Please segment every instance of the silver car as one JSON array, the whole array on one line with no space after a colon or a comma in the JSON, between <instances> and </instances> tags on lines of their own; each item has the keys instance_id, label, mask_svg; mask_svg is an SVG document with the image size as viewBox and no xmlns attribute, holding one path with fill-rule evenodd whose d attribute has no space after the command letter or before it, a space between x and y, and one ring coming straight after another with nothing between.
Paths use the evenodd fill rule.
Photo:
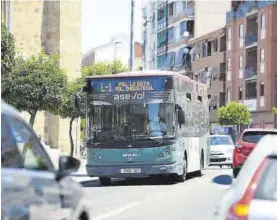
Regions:
<instances>
[{"instance_id":1,"label":"silver car","mask_svg":"<svg viewBox=\"0 0 277 220\"><path fill-rule=\"evenodd\" d=\"M227 165L232 167L233 159L233 151L235 147L232 140L229 135L212 135L208 138L208 142L210 154L210 159L209 164L210 166L214 166L214 165L222 167L223 165Z\"/></svg>"},{"instance_id":2,"label":"silver car","mask_svg":"<svg viewBox=\"0 0 277 220\"><path fill-rule=\"evenodd\" d=\"M236 180L224 196L222 200L219 204L214 219L225 220L241 219L256 220L277 220L277 144L277 136L265 136L254 149L247 159L240 172ZM214 182L219 183L227 182L227 177L232 181L232 176L224 176L214 178Z\"/></svg>"},{"instance_id":3,"label":"silver car","mask_svg":"<svg viewBox=\"0 0 277 220\"><path fill-rule=\"evenodd\" d=\"M21 220L25 219L44 220L48 219L55 220L69 219L90 220L88 202L81 186L73 180L69 175L70 172L75 172L80 165L80 161L72 157L65 156L60 157L58 170L54 168L53 164L45 150L42 146L40 141L32 129L22 119L17 111L3 102L1 104L1 161L2 165L1 170L1 201L1 219L6 220Z\"/></svg>"}]
</instances>

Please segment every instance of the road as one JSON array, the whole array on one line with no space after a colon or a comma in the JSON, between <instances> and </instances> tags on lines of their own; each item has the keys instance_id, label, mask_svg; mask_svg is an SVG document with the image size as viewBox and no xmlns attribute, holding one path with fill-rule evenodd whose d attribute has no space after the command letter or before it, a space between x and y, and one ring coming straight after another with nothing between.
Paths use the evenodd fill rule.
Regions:
<instances>
[{"instance_id":1,"label":"road","mask_svg":"<svg viewBox=\"0 0 277 220\"><path fill-rule=\"evenodd\" d=\"M190 178L183 183L171 183L165 180L163 181L149 180L149 179L125 181L114 181L112 186L106 187L101 186L98 180L84 183L84 187L88 195L91 199L92 219L97 220L164 220L206 220L213 219L212 217L218 202L229 185L220 185L213 182L213 178L224 175L231 175L231 170L226 168L219 169L217 168L212 168L204 171L203 177Z\"/></svg>"}]
</instances>

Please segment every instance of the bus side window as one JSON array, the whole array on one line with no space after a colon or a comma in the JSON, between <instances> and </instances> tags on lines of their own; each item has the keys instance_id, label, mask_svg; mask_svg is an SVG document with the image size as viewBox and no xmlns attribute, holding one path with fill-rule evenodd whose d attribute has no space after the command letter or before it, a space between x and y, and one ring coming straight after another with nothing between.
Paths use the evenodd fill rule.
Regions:
<instances>
[{"instance_id":1,"label":"bus side window","mask_svg":"<svg viewBox=\"0 0 277 220\"><path fill-rule=\"evenodd\" d=\"M187 101L191 101L191 94L190 93L186 93L186 99Z\"/></svg>"},{"instance_id":2,"label":"bus side window","mask_svg":"<svg viewBox=\"0 0 277 220\"><path fill-rule=\"evenodd\" d=\"M201 96L197 96L199 97L197 98L199 102L203 103L202 102L202 97Z\"/></svg>"}]
</instances>

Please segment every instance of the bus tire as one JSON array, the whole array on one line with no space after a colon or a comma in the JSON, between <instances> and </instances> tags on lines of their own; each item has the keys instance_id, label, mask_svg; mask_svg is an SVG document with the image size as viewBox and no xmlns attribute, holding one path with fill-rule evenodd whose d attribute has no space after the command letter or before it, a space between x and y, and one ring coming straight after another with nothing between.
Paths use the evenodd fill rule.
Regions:
<instances>
[{"instance_id":1,"label":"bus tire","mask_svg":"<svg viewBox=\"0 0 277 220\"><path fill-rule=\"evenodd\" d=\"M184 182L186 180L187 172L187 157L185 153L184 155L184 161L183 170L183 174L179 175L177 175L177 182Z\"/></svg>"},{"instance_id":2,"label":"bus tire","mask_svg":"<svg viewBox=\"0 0 277 220\"><path fill-rule=\"evenodd\" d=\"M106 186L112 185L111 184L111 178L109 177L99 177L99 182L100 180L101 185Z\"/></svg>"},{"instance_id":3,"label":"bus tire","mask_svg":"<svg viewBox=\"0 0 277 220\"><path fill-rule=\"evenodd\" d=\"M196 175L197 177L201 177L202 175L202 171L204 168L204 154L202 149L201 153L200 162L200 170L196 171Z\"/></svg>"}]
</instances>

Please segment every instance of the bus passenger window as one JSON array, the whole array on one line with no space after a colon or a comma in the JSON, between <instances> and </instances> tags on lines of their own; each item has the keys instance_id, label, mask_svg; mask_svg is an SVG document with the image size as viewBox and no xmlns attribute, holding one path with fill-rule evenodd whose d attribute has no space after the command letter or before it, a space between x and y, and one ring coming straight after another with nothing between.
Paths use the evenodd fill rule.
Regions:
<instances>
[{"instance_id":1,"label":"bus passenger window","mask_svg":"<svg viewBox=\"0 0 277 220\"><path fill-rule=\"evenodd\" d=\"M202 97L200 96L198 96L198 102L199 100L202 104Z\"/></svg>"},{"instance_id":2,"label":"bus passenger window","mask_svg":"<svg viewBox=\"0 0 277 220\"><path fill-rule=\"evenodd\" d=\"M191 94L190 93L186 93L186 95L187 101L191 101Z\"/></svg>"}]
</instances>

